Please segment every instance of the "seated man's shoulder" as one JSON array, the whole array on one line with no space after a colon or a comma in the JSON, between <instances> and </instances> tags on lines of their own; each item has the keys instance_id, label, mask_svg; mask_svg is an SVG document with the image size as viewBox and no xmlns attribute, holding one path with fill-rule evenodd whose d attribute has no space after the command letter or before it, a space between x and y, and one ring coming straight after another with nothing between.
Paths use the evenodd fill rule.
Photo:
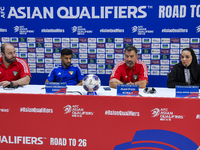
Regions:
<instances>
[{"instance_id":1,"label":"seated man's shoulder","mask_svg":"<svg viewBox=\"0 0 200 150\"><path fill-rule=\"evenodd\" d=\"M137 59L136 63L139 64L143 65L144 63L146 66L146 63L138 59Z\"/></svg>"},{"instance_id":2,"label":"seated man's shoulder","mask_svg":"<svg viewBox=\"0 0 200 150\"><path fill-rule=\"evenodd\" d=\"M147 67L146 63L140 60L138 60L137 59L136 64L138 67L143 67L141 68L147 69Z\"/></svg>"},{"instance_id":3,"label":"seated man's shoulder","mask_svg":"<svg viewBox=\"0 0 200 150\"><path fill-rule=\"evenodd\" d=\"M28 62L22 58L16 57L16 61L17 63L22 62Z\"/></svg>"},{"instance_id":4,"label":"seated man's shoulder","mask_svg":"<svg viewBox=\"0 0 200 150\"><path fill-rule=\"evenodd\" d=\"M58 71L62 69L61 67L57 67L53 69L54 71Z\"/></svg>"},{"instance_id":5,"label":"seated man's shoulder","mask_svg":"<svg viewBox=\"0 0 200 150\"><path fill-rule=\"evenodd\" d=\"M80 70L80 67L78 66L73 66L73 65L69 68L72 68L76 70Z\"/></svg>"},{"instance_id":6,"label":"seated man's shoulder","mask_svg":"<svg viewBox=\"0 0 200 150\"><path fill-rule=\"evenodd\" d=\"M27 61L21 58L17 57L16 56L16 61L14 63L22 67L28 67L28 65Z\"/></svg>"},{"instance_id":7,"label":"seated man's shoulder","mask_svg":"<svg viewBox=\"0 0 200 150\"><path fill-rule=\"evenodd\" d=\"M125 60L121 60L123 61L119 61L115 66L119 67L124 65L125 64Z\"/></svg>"}]
</instances>

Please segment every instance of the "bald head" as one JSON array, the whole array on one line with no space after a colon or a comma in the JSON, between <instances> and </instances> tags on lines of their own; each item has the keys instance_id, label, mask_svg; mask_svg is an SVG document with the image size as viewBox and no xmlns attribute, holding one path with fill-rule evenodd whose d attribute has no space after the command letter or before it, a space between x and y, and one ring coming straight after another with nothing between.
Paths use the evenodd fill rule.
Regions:
<instances>
[{"instance_id":1,"label":"bald head","mask_svg":"<svg viewBox=\"0 0 200 150\"><path fill-rule=\"evenodd\" d=\"M2 59L5 66L7 64L8 65L14 62L15 62L16 58L15 49L13 45L9 43L4 43L1 47L1 48Z\"/></svg>"},{"instance_id":2,"label":"bald head","mask_svg":"<svg viewBox=\"0 0 200 150\"><path fill-rule=\"evenodd\" d=\"M4 43L1 47L1 51L4 55L5 53L5 49L8 48L12 48L13 50L14 46L12 44L8 43Z\"/></svg>"}]
</instances>

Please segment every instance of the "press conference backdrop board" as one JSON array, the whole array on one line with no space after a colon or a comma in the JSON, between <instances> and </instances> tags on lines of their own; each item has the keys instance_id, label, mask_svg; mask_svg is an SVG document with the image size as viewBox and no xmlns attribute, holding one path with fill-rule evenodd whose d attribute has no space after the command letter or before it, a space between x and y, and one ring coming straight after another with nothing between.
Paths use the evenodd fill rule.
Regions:
<instances>
[{"instance_id":1,"label":"press conference backdrop board","mask_svg":"<svg viewBox=\"0 0 200 150\"><path fill-rule=\"evenodd\" d=\"M189 47L194 49L199 62L199 46L200 24L199 20L200 16L200 2L195 0L186 1L178 0L159 1L135 0L118 0L112 1L107 0L95 1L83 0L66 1L62 0L56 1L38 0L32 1L20 1L9 0L0 2L0 43L11 42L15 47L17 56L25 59L28 63L33 77L32 76L31 84L43 84L48 74L54 67L58 67L61 63L60 58L59 60L61 48L70 48L73 52L73 57L72 62L74 66L79 66L84 75L89 74L97 74L101 79L103 85L108 85L109 77L114 66L118 62L124 59L123 52L124 48L128 45L134 45L138 50L138 58L147 64L149 76L149 86L166 86L167 75L175 64L179 63L180 57L180 53L183 48Z\"/></svg>"}]
</instances>

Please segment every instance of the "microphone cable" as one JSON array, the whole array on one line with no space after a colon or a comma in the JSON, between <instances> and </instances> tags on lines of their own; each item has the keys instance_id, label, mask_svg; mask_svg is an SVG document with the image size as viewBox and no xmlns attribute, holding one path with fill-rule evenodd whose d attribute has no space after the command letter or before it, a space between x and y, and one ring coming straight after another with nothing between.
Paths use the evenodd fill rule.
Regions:
<instances>
[{"instance_id":1,"label":"microphone cable","mask_svg":"<svg viewBox=\"0 0 200 150\"><path fill-rule=\"evenodd\" d=\"M64 67L61 78L60 82L62 82L63 75L66 67L64 65Z\"/></svg>"},{"instance_id":2,"label":"microphone cable","mask_svg":"<svg viewBox=\"0 0 200 150\"><path fill-rule=\"evenodd\" d=\"M9 86L3 87L4 90L13 90L18 88L19 87L25 87L23 85L11 86L7 85Z\"/></svg>"},{"instance_id":3,"label":"microphone cable","mask_svg":"<svg viewBox=\"0 0 200 150\"><path fill-rule=\"evenodd\" d=\"M66 93L79 93L79 95L82 95L82 93L78 91L66 91Z\"/></svg>"},{"instance_id":4,"label":"microphone cable","mask_svg":"<svg viewBox=\"0 0 200 150\"><path fill-rule=\"evenodd\" d=\"M190 71L187 67L189 66L185 65L186 68L184 69L185 81L188 85L191 85L191 78Z\"/></svg>"},{"instance_id":5,"label":"microphone cable","mask_svg":"<svg viewBox=\"0 0 200 150\"><path fill-rule=\"evenodd\" d=\"M131 67L131 71L133 79L134 84L135 86L135 77L134 77L132 68Z\"/></svg>"},{"instance_id":6,"label":"microphone cable","mask_svg":"<svg viewBox=\"0 0 200 150\"><path fill-rule=\"evenodd\" d=\"M134 84L135 86L135 77L134 77L132 68L131 67L131 71L133 79ZM143 97L141 94L138 94L138 96Z\"/></svg>"}]
</instances>

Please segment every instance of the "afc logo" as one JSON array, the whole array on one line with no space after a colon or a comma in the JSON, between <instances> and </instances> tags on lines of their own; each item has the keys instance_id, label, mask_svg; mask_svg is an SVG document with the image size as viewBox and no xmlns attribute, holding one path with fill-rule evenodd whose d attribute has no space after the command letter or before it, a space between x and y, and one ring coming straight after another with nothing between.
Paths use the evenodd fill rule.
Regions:
<instances>
[{"instance_id":1,"label":"afc logo","mask_svg":"<svg viewBox=\"0 0 200 150\"><path fill-rule=\"evenodd\" d=\"M64 114L66 114L70 113L72 108L71 105L65 105L67 106L63 107L65 112Z\"/></svg>"},{"instance_id":2,"label":"afc logo","mask_svg":"<svg viewBox=\"0 0 200 150\"><path fill-rule=\"evenodd\" d=\"M5 18L5 11L4 13L5 7L0 7L0 13L2 18Z\"/></svg>"},{"instance_id":3,"label":"afc logo","mask_svg":"<svg viewBox=\"0 0 200 150\"><path fill-rule=\"evenodd\" d=\"M159 109L157 108L153 108L155 109L151 110L152 114L152 117L156 117L160 115L161 112L168 112L168 108L163 108Z\"/></svg>"}]
</instances>

